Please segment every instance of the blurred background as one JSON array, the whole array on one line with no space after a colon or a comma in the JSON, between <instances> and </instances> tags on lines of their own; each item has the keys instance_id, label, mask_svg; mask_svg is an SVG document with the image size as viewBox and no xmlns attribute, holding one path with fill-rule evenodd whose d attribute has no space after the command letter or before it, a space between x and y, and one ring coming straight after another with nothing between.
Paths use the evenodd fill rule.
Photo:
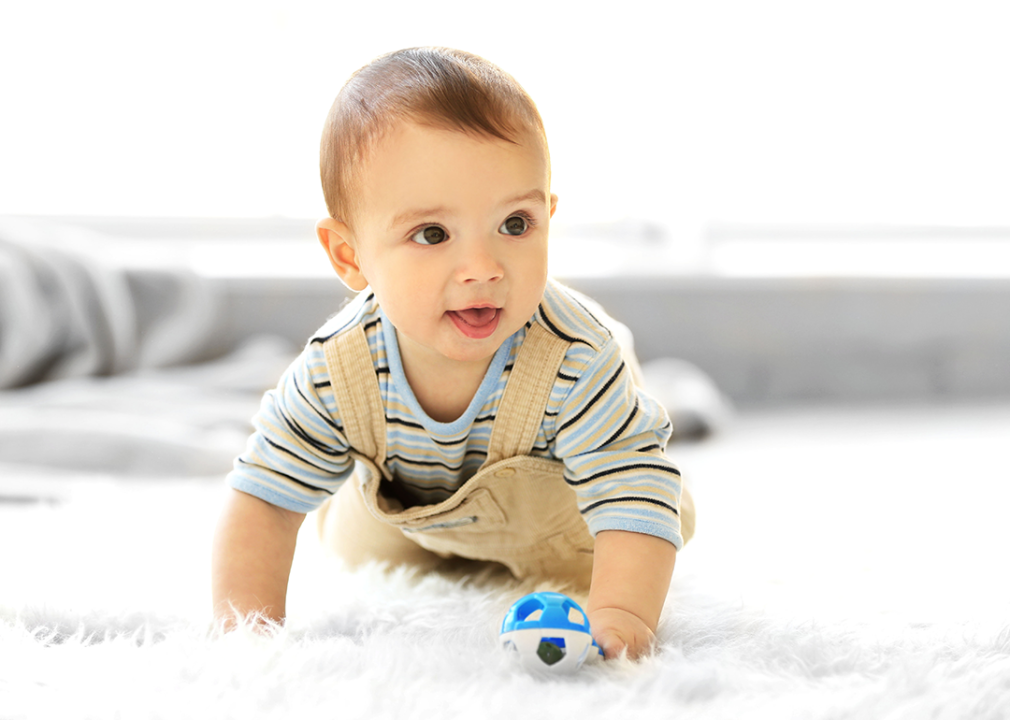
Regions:
<instances>
[{"instance_id":1,"label":"blurred background","mask_svg":"<svg viewBox=\"0 0 1010 720\"><path fill-rule=\"evenodd\" d=\"M1005 459L1010 423L1010 3L993 0L666 0L577 1L371 0L6 0L0 3L0 546L0 617L36 625L101 639L144 610L205 617L209 546L223 478L244 446L261 399L312 334L347 298L315 241L314 222L325 213L318 177L318 137L333 98L350 73L380 54L415 45L452 45L484 56L513 74L538 102L549 136L558 209L551 227L551 273L598 300L633 331L649 388L673 415L677 460L700 508L699 534L676 570L688 608L771 608L790 613L789 628L822 627L829 618L995 618L1005 628L1008 575L991 571L992 548L1006 547L1010 476ZM349 627L310 555L287 607L327 629ZM914 654L914 667L949 664L948 642L935 654ZM953 627L944 637L978 637L984 651L1007 643ZM45 663L30 688L57 688ZM833 655L852 625L825 634ZM878 658L877 639L853 651ZM882 696L894 693L894 658ZM920 643L920 623L901 635ZM723 632L731 648L753 645Z\"/></svg>"},{"instance_id":2,"label":"blurred background","mask_svg":"<svg viewBox=\"0 0 1010 720\"><path fill-rule=\"evenodd\" d=\"M338 307L343 294L314 242L313 222L325 213L318 181L318 140L323 119L339 87L355 69L388 50L423 44L455 46L483 55L512 73L537 101L548 129L559 208L552 229L552 273L598 299L634 330L643 361L677 358L701 367L737 405L1010 398L1010 133L1008 8L1001 2L714 0L710 2L454 2L228 2L212 0L143 3L100 1L9 3L0 12L0 207L9 243L92 255L126 274L141 346L154 323L185 296L205 309L199 336L172 352L150 353L132 366L212 358L260 333L277 334L296 344ZM195 301L163 277L183 269L212 288ZM7 333L24 311L15 312L12 274L7 275Z\"/></svg>"}]
</instances>

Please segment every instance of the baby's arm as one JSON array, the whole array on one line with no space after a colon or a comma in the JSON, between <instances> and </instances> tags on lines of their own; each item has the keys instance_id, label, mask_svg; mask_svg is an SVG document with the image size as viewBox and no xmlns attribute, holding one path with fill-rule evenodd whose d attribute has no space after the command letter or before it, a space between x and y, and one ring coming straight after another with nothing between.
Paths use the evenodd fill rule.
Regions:
<instances>
[{"instance_id":1,"label":"baby's arm","mask_svg":"<svg viewBox=\"0 0 1010 720\"><path fill-rule=\"evenodd\" d=\"M287 586L294 553L297 534L305 515L272 505L252 495L232 489L215 533L212 555L212 590L215 620L231 630L237 619L257 613L266 619L278 622L284 620Z\"/></svg>"},{"instance_id":2,"label":"baby's arm","mask_svg":"<svg viewBox=\"0 0 1010 720\"><path fill-rule=\"evenodd\" d=\"M654 636L668 591L676 557L676 548L672 543L654 536L631 532L610 530L598 532L595 541L593 572L587 611L594 637L608 659L616 657L626 648L629 656L634 659L650 653L654 642Z\"/></svg>"}]
</instances>

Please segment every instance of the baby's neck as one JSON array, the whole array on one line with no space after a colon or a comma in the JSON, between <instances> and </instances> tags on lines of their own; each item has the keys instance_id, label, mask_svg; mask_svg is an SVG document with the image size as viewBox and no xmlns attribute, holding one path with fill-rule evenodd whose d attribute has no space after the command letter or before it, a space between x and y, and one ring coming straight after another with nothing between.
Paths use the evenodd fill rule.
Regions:
<instances>
[{"instance_id":1,"label":"baby's neck","mask_svg":"<svg viewBox=\"0 0 1010 720\"><path fill-rule=\"evenodd\" d=\"M446 423L454 421L464 414L477 392L491 363L491 358L475 363L452 363L452 368L430 366L421 359L402 357L404 373L418 403L428 416L438 422Z\"/></svg>"}]
</instances>

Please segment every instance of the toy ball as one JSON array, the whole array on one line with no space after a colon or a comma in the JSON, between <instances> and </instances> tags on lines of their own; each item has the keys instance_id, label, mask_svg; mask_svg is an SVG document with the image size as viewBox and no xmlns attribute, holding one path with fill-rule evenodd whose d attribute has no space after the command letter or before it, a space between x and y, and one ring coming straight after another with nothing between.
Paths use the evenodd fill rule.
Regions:
<instances>
[{"instance_id":1,"label":"toy ball","mask_svg":"<svg viewBox=\"0 0 1010 720\"><path fill-rule=\"evenodd\" d=\"M517 653L522 665L530 671L557 674L575 673L587 660L595 660L602 657L602 653L592 637L586 614L575 601L563 594L551 592L538 592L527 595L513 604L503 620L500 637L503 648Z\"/></svg>"}]
</instances>

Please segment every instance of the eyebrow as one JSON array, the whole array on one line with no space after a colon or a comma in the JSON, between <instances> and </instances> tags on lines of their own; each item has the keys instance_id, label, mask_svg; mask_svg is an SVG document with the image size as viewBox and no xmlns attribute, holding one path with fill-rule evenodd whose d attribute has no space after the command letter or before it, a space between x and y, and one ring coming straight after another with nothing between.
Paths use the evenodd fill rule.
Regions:
<instances>
[{"instance_id":1,"label":"eyebrow","mask_svg":"<svg viewBox=\"0 0 1010 720\"><path fill-rule=\"evenodd\" d=\"M546 202L546 194L540 189L535 189L525 194L509 199L502 205L510 205L532 200L545 204Z\"/></svg>"},{"instance_id":2,"label":"eyebrow","mask_svg":"<svg viewBox=\"0 0 1010 720\"><path fill-rule=\"evenodd\" d=\"M437 207L405 211L396 215L392 220L389 226L390 231L403 224L411 223L417 220L435 215L445 214L446 210L443 206Z\"/></svg>"},{"instance_id":3,"label":"eyebrow","mask_svg":"<svg viewBox=\"0 0 1010 720\"><path fill-rule=\"evenodd\" d=\"M401 225L424 218L447 213L449 211L443 206L405 211L396 215L391 222L389 228L393 229ZM532 200L541 203L546 203L546 196L542 189L535 189L524 194L505 200L501 206L508 206Z\"/></svg>"}]
</instances>

